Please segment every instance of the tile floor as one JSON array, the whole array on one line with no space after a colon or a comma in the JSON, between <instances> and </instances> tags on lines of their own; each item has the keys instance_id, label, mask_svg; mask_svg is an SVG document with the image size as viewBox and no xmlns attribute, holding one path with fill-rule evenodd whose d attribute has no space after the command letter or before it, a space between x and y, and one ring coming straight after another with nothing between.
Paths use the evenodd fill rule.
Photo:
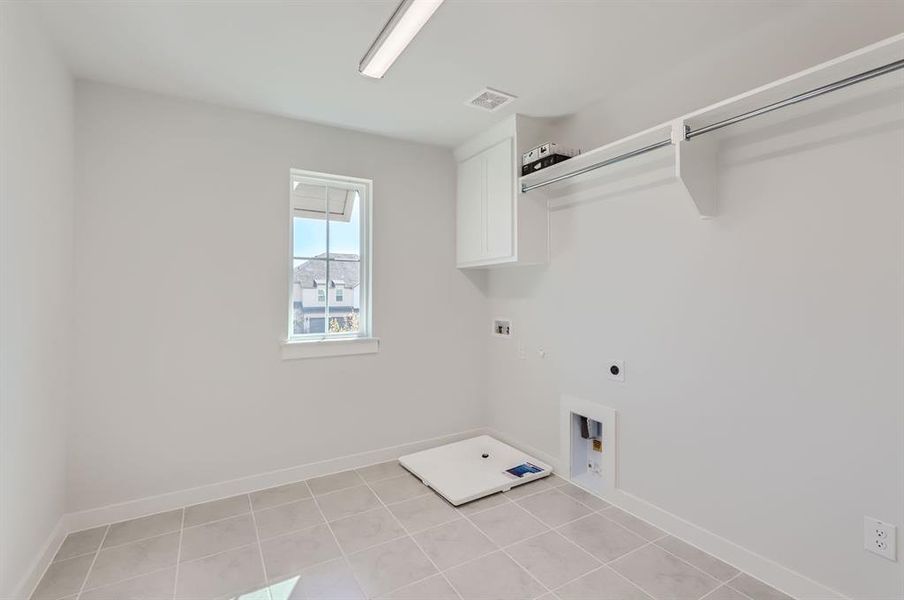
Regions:
<instances>
[{"instance_id":1,"label":"tile floor","mask_svg":"<svg viewBox=\"0 0 904 600\"><path fill-rule=\"evenodd\" d=\"M554 476L455 509L394 462L389 462L74 533L67 537L31 600L215 600L350 600L367 598L393 600L666 600L788 600L788 596Z\"/></svg>"}]
</instances>

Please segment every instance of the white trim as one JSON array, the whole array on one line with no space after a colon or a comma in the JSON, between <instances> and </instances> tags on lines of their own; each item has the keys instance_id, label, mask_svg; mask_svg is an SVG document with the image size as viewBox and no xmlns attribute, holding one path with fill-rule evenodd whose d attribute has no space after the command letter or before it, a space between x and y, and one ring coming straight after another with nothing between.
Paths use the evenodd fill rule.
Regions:
<instances>
[{"instance_id":1,"label":"white trim","mask_svg":"<svg viewBox=\"0 0 904 600\"><path fill-rule=\"evenodd\" d=\"M359 250L359 282L358 286L360 335L363 339L373 337L372 277L373 255L372 233L373 181L368 179L290 168L289 179L289 217L287 221L288 235L288 263L286 339L290 342L301 339L310 334L298 335L294 334L294 264L295 260L294 245L294 212L293 187L295 182L302 179L327 184L331 182L353 187L359 194L360 217ZM327 225L327 253L329 253L329 229ZM328 328L328 310L324 326ZM327 333L325 337L329 338L333 336ZM356 354L362 352L351 352L348 354Z\"/></svg>"},{"instance_id":2,"label":"white trim","mask_svg":"<svg viewBox=\"0 0 904 600\"><path fill-rule=\"evenodd\" d=\"M617 490L596 495L609 503L650 523L670 534L704 551L798 600L847 600L848 597L806 576L794 571L667 511L630 493ZM568 481L568 465L559 457L522 443L508 434L489 428L489 435L501 440L552 465L559 476Z\"/></svg>"},{"instance_id":3,"label":"white trim","mask_svg":"<svg viewBox=\"0 0 904 600\"><path fill-rule=\"evenodd\" d=\"M291 340L283 342L281 350L283 360L342 356L378 353L380 342L379 338L365 337L356 337L354 338L322 338L314 340Z\"/></svg>"},{"instance_id":4,"label":"white trim","mask_svg":"<svg viewBox=\"0 0 904 600\"><path fill-rule=\"evenodd\" d=\"M250 476L128 501L64 515L65 532L72 532L202 503L343 471L367 466L395 459L406 454L465 439L486 433L486 429L480 428L397 445L300 465Z\"/></svg>"},{"instance_id":5,"label":"white trim","mask_svg":"<svg viewBox=\"0 0 904 600\"><path fill-rule=\"evenodd\" d=\"M65 520L66 516L62 514L42 547L33 560L29 568L25 571L13 593L12 598L30 598L45 573L69 532L66 526Z\"/></svg>"}]
</instances>

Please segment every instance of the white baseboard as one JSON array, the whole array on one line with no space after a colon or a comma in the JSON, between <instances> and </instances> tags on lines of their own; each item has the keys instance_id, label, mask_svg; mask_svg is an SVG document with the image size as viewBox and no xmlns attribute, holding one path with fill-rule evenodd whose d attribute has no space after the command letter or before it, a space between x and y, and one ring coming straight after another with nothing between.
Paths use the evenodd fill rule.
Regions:
<instances>
[{"instance_id":1,"label":"white baseboard","mask_svg":"<svg viewBox=\"0 0 904 600\"><path fill-rule=\"evenodd\" d=\"M123 502L67 514L63 517L67 532L72 532L161 512L250 492L395 459L406 454L486 433L486 429L477 429L437 437L296 466L260 474Z\"/></svg>"},{"instance_id":2,"label":"white baseboard","mask_svg":"<svg viewBox=\"0 0 904 600\"><path fill-rule=\"evenodd\" d=\"M618 489L599 496L621 509L658 527L664 531L698 548L777 589L799 600L847 600L846 596L807 577L707 530L642 499ZM562 457L552 455L523 443L505 432L489 429L489 434L553 466L563 479L569 479L567 465Z\"/></svg>"},{"instance_id":3,"label":"white baseboard","mask_svg":"<svg viewBox=\"0 0 904 600\"><path fill-rule=\"evenodd\" d=\"M67 535L73 532L130 519L250 492L392 460L409 453L487 433L485 428L471 430L306 464L222 482L109 505L63 515L17 588L13 599L29 598Z\"/></svg>"},{"instance_id":4,"label":"white baseboard","mask_svg":"<svg viewBox=\"0 0 904 600\"><path fill-rule=\"evenodd\" d=\"M52 532L29 572L21 581L16 598L28 598L68 533L102 525L284 484L395 459L405 454L483 434L489 434L549 464L566 479L567 467L560 457L530 446L504 432L486 428L472 430L316 462L251 476L124 502L64 515ZM620 490L600 496L612 504L644 520L792 596L801 600L845 600L845 596L831 589L637 497Z\"/></svg>"},{"instance_id":5,"label":"white baseboard","mask_svg":"<svg viewBox=\"0 0 904 600\"><path fill-rule=\"evenodd\" d=\"M63 515L57 522L41 549L35 557L16 587L11 599L29 598L52 561L68 532L65 526L65 519Z\"/></svg>"}]
</instances>

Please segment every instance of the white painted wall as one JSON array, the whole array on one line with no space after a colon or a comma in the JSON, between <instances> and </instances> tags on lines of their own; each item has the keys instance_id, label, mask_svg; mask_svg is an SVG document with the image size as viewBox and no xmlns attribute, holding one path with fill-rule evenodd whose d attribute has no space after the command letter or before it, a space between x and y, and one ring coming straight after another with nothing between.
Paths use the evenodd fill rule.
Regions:
<instances>
[{"instance_id":1,"label":"white painted wall","mask_svg":"<svg viewBox=\"0 0 904 600\"><path fill-rule=\"evenodd\" d=\"M484 424L485 383L481 341L485 300L480 290L454 266L454 164L449 150L91 83L78 83L76 95L77 213L77 409L72 416L70 510L79 510L465 430ZM374 327L383 344L377 355L284 361L279 354L287 316L288 176L290 167L374 179ZM422 297L412 297L411 289L431 291Z\"/></svg>"},{"instance_id":2,"label":"white painted wall","mask_svg":"<svg viewBox=\"0 0 904 600\"><path fill-rule=\"evenodd\" d=\"M904 149L904 79L899 72L897 90L882 92L866 84L851 95L870 93L856 102L820 101L737 128L721 153L718 217L703 221L673 184L594 201L550 213L551 261L545 268L493 271L488 282L493 315L513 317L514 340L490 340L491 425L514 439L558 456L558 401L566 392L619 410L619 477L622 490L855 598L901 598L904 575L900 558L896 564L862 551L862 517L869 515L904 526ZM626 383L607 380L604 367L611 358L626 360ZM622 114L628 123L650 116L624 105ZM516 357L519 342L527 347L526 361ZM603 142L605 129L584 133Z\"/></svg>"},{"instance_id":3,"label":"white painted wall","mask_svg":"<svg viewBox=\"0 0 904 600\"><path fill-rule=\"evenodd\" d=\"M69 400L71 351L73 239L72 142L72 80L36 24L27 6L5 2L0 3L0 226L0 597L10 598L49 539L65 508L65 413Z\"/></svg>"}]
</instances>

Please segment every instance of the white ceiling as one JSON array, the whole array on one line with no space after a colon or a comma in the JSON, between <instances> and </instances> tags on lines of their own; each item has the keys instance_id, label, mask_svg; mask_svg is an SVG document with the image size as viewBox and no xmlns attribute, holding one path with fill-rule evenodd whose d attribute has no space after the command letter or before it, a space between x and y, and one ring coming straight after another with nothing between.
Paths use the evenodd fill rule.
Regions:
<instances>
[{"instance_id":1,"label":"white ceiling","mask_svg":"<svg viewBox=\"0 0 904 600\"><path fill-rule=\"evenodd\" d=\"M855 37L875 41L874 29L893 28L880 10L901 12L902 2L702 1L541 1L447 0L381 81L358 75L357 63L397 4L392 1L130 1L46 1L36 4L52 36L77 77L431 143L452 146L511 112L545 116L563 115L618 94L699 62L730 48L733 55L756 61L759 51L777 64L776 44L790 56L816 42L831 50ZM464 105L465 100L487 84L520 97L498 113L486 113ZM718 74L700 72L701 81ZM787 73L775 64L776 77Z\"/></svg>"}]
</instances>

